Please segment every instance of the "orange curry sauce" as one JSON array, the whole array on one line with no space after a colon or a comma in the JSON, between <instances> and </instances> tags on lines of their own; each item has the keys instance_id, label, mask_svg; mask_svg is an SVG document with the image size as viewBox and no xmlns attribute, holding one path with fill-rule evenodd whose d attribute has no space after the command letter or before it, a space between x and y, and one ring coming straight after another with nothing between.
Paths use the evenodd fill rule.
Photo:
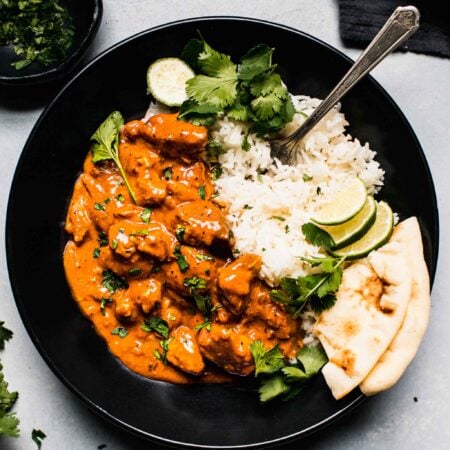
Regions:
<instances>
[{"instance_id":1,"label":"orange curry sauce","mask_svg":"<svg viewBox=\"0 0 450 450\"><path fill-rule=\"evenodd\" d=\"M116 166L110 160L94 164L90 153L86 158L83 172L76 181L66 220L66 230L70 237L64 252L65 273L74 297L84 315L91 320L97 332L107 343L111 352L129 368L145 377L177 383L231 381L230 374L249 375L255 370L249 344L260 339L268 350L277 343L287 358L294 357L301 346L301 332L298 322L291 318L281 305L270 300L268 286L257 278L261 263L259 256L245 254L234 260L230 249L232 238L223 212L212 200L214 189L210 168L203 158L208 138L207 129L178 120L174 114L161 114L152 117L147 123L138 120L127 123L122 129L119 150L120 159L137 198L137 205L133 202ZM170 333L167 340L155 331L145 331L141 327L148 317L158 317L167 322ZM206 317L198 308L198 301L207 305ZM107 284L111 274L119 284Z\"/></svg>"}]
</instances>

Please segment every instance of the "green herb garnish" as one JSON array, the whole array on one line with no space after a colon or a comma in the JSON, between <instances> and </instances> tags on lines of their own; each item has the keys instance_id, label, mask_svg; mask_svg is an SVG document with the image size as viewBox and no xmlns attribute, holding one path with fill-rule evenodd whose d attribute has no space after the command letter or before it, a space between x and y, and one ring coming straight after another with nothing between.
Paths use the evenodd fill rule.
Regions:
<instances>
[{"instance_id":1,"label":"green herb garnish","mask_svg":"<svg viewBox=\"0 0 450 450\"><path fill-rule=\"evenodd\" d=\"M164 179L169 180L172 178L172 167L166 167L168 168L163 169L163 175Z\"/></svg>"},{"instance_id":2,"label":"green herb garnish","mask_svg":"<svg viewBox=\"0 0 450 450\"><path fill-rule=\"evenodd\" d=\"M181 243L182 243L184 239L184 235L186 230L185 227L178 225L175 231L175 233L177 240Z\"/></svg>"},{"instance_id":3,"label":"green herb garnish","mask_svg":"<svg viewBox=\"0 0 450 450\"><path fill-rule=\"evenodd\" d=\"M180 246L176 246L174 251L174 255L177 263L181 272L183 273L187 271L189 267L189 265L185 257L181 252L181 248Z\"/></svg>"},{"instance_id":4,"label":"green herb garnish","mask_svg":"<svg viewBox=\"0 0 450 450\"><path fill-rule=\"evenodd\" d=\"M261 384L259 389L260 399L261 402L266 402L282 395L285 400L292 398L300 392L306 382L316 375L328 360L325 354L320 346L310 347L304 347L298 352L295 364L286 364L282 353L276 344L271 350L266 350L262 342L258 340L253 342L250 346L255 365L255 377L261 376Z\"/></svg>"},{"instance_id":5,"label":"green herb garnish","mask_svg":"<svg viewBox=\"0 0 450 450\"><path fill-rule=\"evenodd\" d=\"M100 304L100 310L102 315L104 316L106 313L106 309L105 309L107 305L108 304L112 303L113 299L111 298L102 298Z\"/></svg>"},{"instance_id":6,"label":"green herb garnish","mask_svg":"<svg viewBox=\"0 0 450 450\"><path fill-rule=\"evenodd\" d=\"M100 248L97 247L97 249L96 247L93 251L93 258L97 259L98 257L99 259L100 253Z\"/></svg>"},{"instance_id":7,"label":"green herb garnish","mask_svg":"<svg viewBox=\"0 0 450 450\"><path fill-rule=\"evenodd\" d=\"M241 59L239 65L234 64L230 57L215 50L202 39L190 39L183 51L182 56L199 74L187 81L187 91L189 98L181 107L180 119L186 119L196 123L211 125L216 119L219 113L223 112L233 119L240 121L250 121L252 130L261 135L278 131L287 123L291 121L295 110L287 90L280 77L275 71L277 66L272 64L273 49L264 44L259 44L247 52ZM243 139L242 147L246 150L250 149L246 134Z\"/></svg>"},{"instance_id":8,"label":"green herb garnish","mask_svg":"<svg viewBox=\"0 0 450 450\"><path fill-rule=\"evenodd\" d=\"M33 429L31 434L32 440L36 443L39 450L41 449L42 441L42 440L46 438L46 434L41 430L37 429Z\"/></svg>"},{"instance_id":9,"label":"green herb garnish","mask_svg":"<svg viewBox=\"0 0 450 450\"><path fill-rule=\"evenodd\" d=\"M108 246L109 242L108 243L108 238L107 234L103 231L101 231L99 232L99 236L98 238L99 246L102 247Z\"/></svg>"},{"instance_id":10,"label":"green herb garnish","mask_svg":"<svg viewBox=\"0 0 450 450\"><path fill-rule=\"evenodd\" d=\"M201 185L198 189L198 191L199 195L202 200L205 200L205 185Z\"/></svg>"},{"instance_id":11,"label":"green herb garnish","mask_svg":"<svg viewBox=\"0 0 450 450\"><path fill-rule=\"evenodd\" d=\"M120 202L124 202L125 200L124 196L121 194L117 194L119 195L115 196L115 199Z\"/></svg>"},{"instance_id":12,"label":"green herb garnish","mask_svg":"<svg viewBox=\"0 0 450 450\"><path fill-rule=\"evenodd\" d=\"M111 294L115 293L118 289L124 289L128 287L127 281L110 270L105 270L102 274L103 277L102 282L102 286L108 290Z\"/></svg>"},{"instance_id":13,"label":"green herb garnish","mask_svg":"<svg viewBox=\"0 0 450 450\"><path fill-rule=\"evenodd\" d=\"M163 319L159 317L148 317L141 326L142 331L150 332L154 331L163 337L167 339L169 335L169 330L168 323Z\"/></svg>"},{"instance_id":14,"label":"green herb garnish","mask_svg":"<svg viewBox=\"0 0 450 450\"><path fill-rule=\"evenodd\" d=\"M298 317L301 313L307 303L318 313L333 306L336 300L336 292L341 284L343 270L342 265L346 257L341 258L324 257L322 258L301 258L313 266L320 266L323 272L296 278L285 277L281 279L280 288L274 289L270 292L271 299L287 306L293 313L294 317Z\"/></svg>"},{"instance_id":15,"label":"green herb garnish","mask_svg":"<svg viewBox=\"0 0 450 450\"><path fill-rule=\"evenodd\" d=\"M14 333L10 330L4 327L4 322L2 321L0 321L0 350L3 350L5 346L5 342L8 341L12 338L13 334Z\"/></svg>"},{"instance_id":16,"label":"green herb garnish","mask_svg":"<svg viewBox=\"0 0 450 450\"><path fill-rule=\"evenodd\" d=\"M133 276L137 276L142 274L143 273L141 269L139 268L133 268L128 271L129 276L130 275Z\"/></svg>"},{"instance_id":17,"label":"green herb garnish","mask_svg":"<svg viewBox=\"0 0 450 450\"><path fill-rule=\"evenodd\" d=\"M73 20L69 14L67 8L63 6L59 0L0 0L0 46L11 45L16 55L21 58L11 64L19 71L29 65L34 61L44 66L61 62L66 58L73 43L75 31Z\"/></svg>"},{"instance_id":18,"label":"green herb garnish","mask_svg":"<svg viewBox=\"0 0 450 450\"><path fill-rule=\"evenodd\" d=\"M134 202L137 204L137 200L129 182L120 160L118 152L120 131L124 123L123 117L119 111L114 111L108 116L91 137L92 144L91 149L93 156L92 161L95 163L106 160L113 160L117 166L122 177Z\"/></svg>"},{"instance_id":19,"label":"green herb garnish","mask_svg":"<svg viewBox=\"0 0 450 450\"><path fill-rule=\"evenodd\" d=\"M141 220L145 223L149 223L150 222L150 218L152 213L152 209L150 208L145 208L143 212L140 215Z\"/></svg>"}]
</instances>

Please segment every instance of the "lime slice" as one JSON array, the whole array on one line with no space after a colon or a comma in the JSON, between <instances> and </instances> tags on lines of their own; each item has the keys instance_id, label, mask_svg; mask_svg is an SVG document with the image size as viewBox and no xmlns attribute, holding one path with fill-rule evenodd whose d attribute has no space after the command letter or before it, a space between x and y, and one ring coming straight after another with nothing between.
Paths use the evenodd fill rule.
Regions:
<instances>
[{"instance_id":1,"label":"lime slice","mask_svg":"<svg viewBox=\"0 0 450 450\"><path fill-rule=\"evenodd\" d=\"M374 223L362 238L347 246L335 251L331 252L333 256L338 257L346 256L349 259L354 259L363 257L384 244L388 241L392 233L393 227L393 212L387 203L382 201L377 204L376 218Z\"/></svg>"},{"instance_id":2,"label":"lime slice","mask_svg":"<svg viewBox=\"0 0 450 450\"><path fill-rule=\"evenodd\" d=\"M354 242L363 236L373 224L375 220L377 207L374 199L372 196L368 196L363 208L351 219L339 225L329 226L325 226L321 225L320 228L330 234L335 243L335 249L338 249L348 245Z\"/></svg>"},{"instance_id":3,"label":"lime slice","mask_svg":"<svg viewBox=\"0 0 450 450\"><path fill-rule=\"evenodd\" d=\"M321 208L316 212L312 218L312 221L321 225L336 225L341 224L349 220L357 214L363 207L366 201L367 195L365 186L362 180L358 178L355 178L350 182L341 190L337 192L329 202L321 206Z\"/></svg>"},{"instance_id":4,"label":"lime slice","mask_svg":"<svg viewBox=\"0 0 450 450\"><path fill-rule=\"evenodd\" d=\"M162 103L168 106L180 106L188 97L186 91L186 81L196 75L193 71L183 60L177 58L163 58L157 60L150 65L147 71L147 79L148 89L155 98Z\"/></svg>"}]
</instances>

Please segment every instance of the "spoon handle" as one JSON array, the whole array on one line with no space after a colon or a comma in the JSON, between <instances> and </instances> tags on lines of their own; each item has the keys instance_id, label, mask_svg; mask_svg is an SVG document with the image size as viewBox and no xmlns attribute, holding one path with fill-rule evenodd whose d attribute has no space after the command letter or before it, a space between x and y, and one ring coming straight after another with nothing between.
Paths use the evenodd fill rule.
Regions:
<instances>
[{"instance_id":1,"label":"spoon handle","mask_svg":"<svg viewBox=\"0 0 450 450\"><path fill-rule=\"evenodd\" d=\"M298 129L285 139L288 141L298 141L315 126L336 103L363 77L373 68L417 30L419 26L420 12L413 6L397 7L396 9L365 50L359 57L337 85Z\"/></svg>"}]
</instances>

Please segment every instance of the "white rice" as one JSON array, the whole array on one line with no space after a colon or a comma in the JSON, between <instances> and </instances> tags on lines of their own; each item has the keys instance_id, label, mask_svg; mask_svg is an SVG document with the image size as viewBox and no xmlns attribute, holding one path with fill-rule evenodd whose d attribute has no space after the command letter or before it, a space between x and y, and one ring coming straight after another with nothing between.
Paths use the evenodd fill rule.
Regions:
<instances>
[{"instance_id":1,"label":"white rice","mask_svg":"<svg viewBox=\"0 0 450 450\"><path fill-rule=\"evenodd\" d=\"M349 124L337 106L311 131L301 145L302 161L295 166L284 165L278 160L271 157L269 143L253 134L249 134L250 151L242 150L243 138L248 131L246 125L224 118L218 121L212 131L212 137L220 143L225 153L218 158L224 173L216 182L218 196L216 201L226 207L228 220L235 237L235 255L242 253L253 253L261 256L263 265L259 276L271 285L276 285L283 276L301 277L310 271L309 265L302 262L300 258L318 254L319 249L306 241L300 227L309 220L316 208L357 175L363 180L369 193L376 193L383 184L384 172L375 158L376 153L370 149L368 143L362 145L358 140L345 133L345 127ZM283 132L288 133L301 124L321 101L304 96L297 96L292 99L298 112Z\"/></svg>"}]
</instances>

